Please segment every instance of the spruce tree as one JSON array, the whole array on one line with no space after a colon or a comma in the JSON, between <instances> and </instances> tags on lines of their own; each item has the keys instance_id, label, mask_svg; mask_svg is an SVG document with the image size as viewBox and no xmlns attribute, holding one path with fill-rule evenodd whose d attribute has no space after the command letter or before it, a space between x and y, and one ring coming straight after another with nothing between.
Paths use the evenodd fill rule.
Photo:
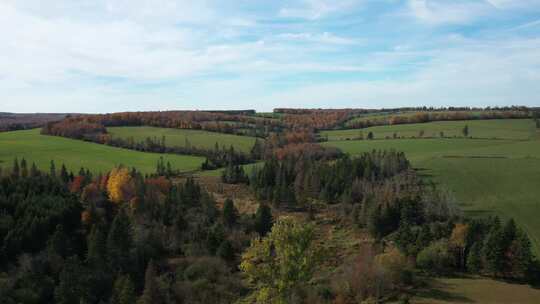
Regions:
<instances>
[{"instance_id":1,"label":"spruce tree","mask_svg":"<svg viewBox=\"0 0 540 304\"><path fill-rule=\"evenodd\" d=\"M479 243L475 242L471 247L468 254L466 262L467 269L473 274L477 274L481 271L482 267L481 247Z\"/></svg>"},{"instance_id":2,"label":"spruce tree","mask_svg":"<svg viewBox=\"0 0 540 304\"><path fill-rule=\"evenodd\" d=\"M12 177L17 178L20 176L20 170L19 163L17 158L15 158L12 169Z\"/></svg>"},{"instance_id":3,"label":"spruce tree","mask_svg":"<svg viewBox=\"0 0 540 304\"><path fill-rule=\"evenodd\" d=\"M50 176L54 178L56 177L56 169L54 160L51 160L50 165Z\"/></svg>"},{"instance_id":4,"label":"spruce tree","mask_svg":"<svg viewBox=\"0 0 540 304\"><path fill-rule=\"evenodd\" d=\"M136 302L136 298L135 289L133 284L128 275L123 275L118 277L115 281L114 285L113 292L110 302L112 304L132 304Z\"/></svg>"},{"instance_id":5,"label":"spruce tree","mask_svg":"<svg viewBox=\"0 0 540 304\"><path fill-rule=\"evenodd\" d=\"M23 158L21 161L21 176L24 178L28 177L28 168L26 160Z\"/></svg>"},{"instance_id":6,"label":"spruce tree","mask_svg":"<svg viewBox=\"0 0 540 304\"><path fill-rule=\"evenodd\" d=\"M111 268L121 272L127 272L130 264L130 249L132 244L131 227L129 219L124 210L120 210L114 219L108 235L106 244L109 264Z\"/></svg>"},{"instance_id":7,"label":"spruce tree","mask_svg":"<svg viewBox=\"0 0 540 304\"><path fill-rule=\"evenodd\" d=\"M159 304L164 303L157 284L156 279L156 272L155 267L153 261L149 261L145 274L145 282L144 289L143 293L139 299L138 298L137 304Z\"/></svg>"},{"instance_id":8,"label":"spruce tree","mask_svg":"<svg viewBox=\"0 0 540 304\"><path fill-rule=\"evenodd\" d=\"M265 204L260 204L256 212L255 217L255 231L258 232L261 237L265 236L272 229L273 223L273 218L271 210L271 208Z\"/></svg>"},{"instance_id":9,"label":"spruce tree","mask_svg":"<svg viewBox=\"0 0 540 304\"><path fill-rule=\"evenodd\" d=\"M223 212L223 220L224 224L228 227L232 227L236 224L238 215L238 212L234 205L234 202L229 198L227 198L224 203Z\"/></svg>"}]
</instances>

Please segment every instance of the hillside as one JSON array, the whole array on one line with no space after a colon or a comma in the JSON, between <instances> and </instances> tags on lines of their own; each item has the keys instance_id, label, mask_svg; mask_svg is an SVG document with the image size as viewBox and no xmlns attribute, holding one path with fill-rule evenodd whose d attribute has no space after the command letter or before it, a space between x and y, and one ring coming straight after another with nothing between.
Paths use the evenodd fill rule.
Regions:
<instances>
[{"instance_id":1,"label":"hillside","mask_svg":"<svg viewBox=\"0 0 540 304\"><path fill-rule=\"evenodd\" d=\"M81 166L87 168L96 173L100 172L104 173L121 164L130 167L135 167L143 173L151 173L155 172L157 162L162 155L165 160L170 162L173 168L183 171L193 171L199 169L204 158L200 157L177 155L166 155L154 153L147 153L111 147L103 145L59 137L41 135L38 129L0 133L0 167L10 167L15 157L19 159L25 158L28 162L35 162L38 167L44 170L48 170L51 160L55 160L57 167L64 163L68 169L77 172Z\"/></svg>"},{"instance_id":2,"label":"hillside","mask_svg":"<svg viewBox=\"0 0 540 304\"><path fill-rule=\"evenodd\" d=\"M184 147L187 145L194 147L208 149L214 149L216 142L220 148L224 147L228 148L232 146L238 151L249 152L255 141L254 137L234 135L200 130L162 128L154 127L110 127L106 129L113 138L120 138L127 139L132 138L136 142L143 142L148 138L156 138L160 140L165 136L166 146L171 147Z\"/></svg>"},{"instance_id":3,"label":"hillside","mask_svg":"<svg viewBox=\"0 0 540 304\"><path fill-rule=\"evenodd\" d=\"M433 123L369 128L363 130L365 136L372 129L376 138L381 138L376 134L407 134L413 136L420 130L425 130L426 135L441 130L458 133L464 125L468 123L472 137L502 138L500 139L474 139L456 138L360 140L330 141L323 144L340 148L344 152L354 155L375 149L385 150L392 149L405 152L415 168L425 176L432 178L439 183L454 192L463 210L469 215L477 215L496 214L504 218L512 217L527 230L532 240L536 253L540 252L540 225L535 216L540 213L538 202L540 191L538 184L540 177L540 143L532 120L513 120L495 121L479 121L443 123ZM326 131L330 139L340 138L348 131Z\"/></svg>"}]
</instances>

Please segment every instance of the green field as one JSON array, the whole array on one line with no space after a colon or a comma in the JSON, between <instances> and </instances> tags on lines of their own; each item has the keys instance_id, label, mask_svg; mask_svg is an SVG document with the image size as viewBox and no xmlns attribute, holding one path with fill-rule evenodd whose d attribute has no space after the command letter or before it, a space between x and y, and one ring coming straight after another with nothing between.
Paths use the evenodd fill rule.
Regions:
<instances>
[{"instance_id":1,"label":"green field","mask_svg":"<svg viewBox=\"0 0 540 304\"><path fill-rule=\"evenodd\" d=\"M515 139L501 139L497 140L456 138L434 139L412 139L348 141L331 141L323 144L337 147L350 154L355 154L376 149L393 149L405 152L415 168L419 169L420 173L432 178L454 192L464 211L470 215L496 214L504 218L512 217L529 233L536 253L540 254L540 222L536 219L540 211L540 141L534 129L529 130L528 136L532 140L521 140L529 127L523 123L527 120L509 120L510 128L501 130L501 136L509 137L514 133ZM488 121L496 125L502 125L497 121Z\"/></svg>"},{"instance_id":2,"label":"green field","mask_svg":"<svg viewBox=\"0 0 540 304\"><path fill-rule=\"evenodd\" d=\"M106 128L113 138L122 138L126 139L132 137L137 142L141 142L149 138L156 138L160 140L165 135L166 146L173 147L185 147L187 143L193 147L209 149L213 149L217 141L220 147L224 146L228 148L232 145L237 150L245 152L249 152L255 142L255 137L234 135L200 130L177 129L150 127L110 127Z\"/></svg>"},{"instance_id":3,"label":"green field","mask_svg":"<svg viewBox=\"0 0 540 304\"><path fill-rule=\"evenodd\" d=\"M458 303L475 303L498 304L508 304L512 303L527 304L531 304L538 303L540 298L540 290L531 287L527 285L512 284L504 282L481 278L436 278L431 280L430 288L419 292L417 296L412 299L411 303L418 304L435 304Z\"/></svg>"},{"instance_id":4,"label":"green field","mask_svg":"<svg viewBox=\"0 0 540 304\"><path fill-rule=\"evenodd\" d=\"M30 162L35 162L41 169L48 170L52 159L58 168L63 162L69 170L78 171L81 166L87 168L96 173L101 172L106 172L120 164L135 168L144 173L150 173L155 172L157 162L162 155L165 161L169 161L174 169L185 171L197 170L205 159L200 157L165 154L147 153L123 149L92 143L59 137L41 135L39 129L0 133L0 167L10 167L16 156L19 160L23 158Z\"/></svg>"},{"instance_id":5,"label":"green field","mask_svg":"<svg viewBox=\"0 0 540 304\"><path fill-rule=\"evenodd\" d=\"M462 130L466 124L469 128L469 136L475 138L518 139L523 140L530 139L534 132L535 126L533 121L529 119L511 120L501 120L482 120L460 121L448 121L424 123L373 127L362 129L339 130L325 131L321 132L321 137L327 137L329 141L336 140L344 140L358 138L362 133L364 138L371 131L376 139L393 138L394 134L398 137L406 138L417 137L423 132L423 137L440 137L442 131L445 137L463 137Z\"/></svg>"}]
</instances>

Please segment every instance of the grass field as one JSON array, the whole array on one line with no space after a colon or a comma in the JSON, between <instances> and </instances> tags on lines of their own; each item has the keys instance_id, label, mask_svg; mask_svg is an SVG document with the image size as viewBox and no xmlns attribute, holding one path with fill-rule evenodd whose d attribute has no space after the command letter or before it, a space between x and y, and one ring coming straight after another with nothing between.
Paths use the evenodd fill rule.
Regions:
<instances>
[{"instance_id":1,"label":"grass field","mask_svg":"<svg viewBox=\"0 0 540 304\"><path fill-rule=\"evenodd\" d=\"M521 119L519 120L483 120L461 121L450 121L397 125L373 127L362 129L339 130L325 131L321 132L321 137L328 137L328 140L344 140L358 138L362 133L365 138L369 132L373 132L375 139L383 139L387 137L392 138L395 133L397 137L407 137L405 138L418 137L422 131L425 137L441 137L439 132L443 132L445 137L463 137L462 130L466 124L469 128L469 136L476 138L516 139L523 140L530 139L534 134L535 125L533 121L529 119Z\"/></svg>"},{"instance_id":2,"label":"grass field","mask_svg":"<svg viewBox=\"0 0 540 304\"><path fill-rule=\"evenodd\" d=\"M81 141L58 137L41 135L39 129L28 130L0 133L0 166L10 168L15 157L19 159L25 158L29 162L35 162L41 169L48 170L52 159L56 162L57 169L63 163L71 170L77 172L81 166L89 169L94 172L106 172L120 164L136 168L144 173L155 172L156 165L159 158L163 156L165 160L170 162L173 168L183 171L190 171L197 170L205 159L201 157L147 153L123 149Z\"/></svg>"},{"instance_id":3,"label":"grass field","mask_svg":"<svg viewBox=\"0 0 540 304\"><path fill-rule=\"evenodd\" d=\"M540 290L531 287L527 285L512 284L495 280L479 278L437 278L432 280L430 288L422 291L416 297L412 299L411 303L418 304L436 304L459 303L507 304L534 304L539 302L540 296Z\"/></svg>"},{"instance_id":4,"label":"grass field","mask_svg":"<svg viewBox=\"0 0 540 304\"><path fill-rule=\"evenodd\" d=\"M540 255L540 222L536 219L540 211L540 141L534 129L529 130L528 136L532 140L522 140L528 127L523 120L509 120L509 129L502 129L500 134L515 135L514 139L503 139L497 140L456 138L434 139L408 139L360 141L331 141L323 144L337 147L350 154L355 154L376 149L393 149L405 152L415 168L419 169L421 173L433 179L453 191L465 212L470 215L496 214L504 218L513 217L528 233L531 238L536 254ZM490 121L501 126L501 122Z\"/></svg>"},{"instance_id":5,"label":"grass field","mask_svg":"<svg viewBox=\"0 0 540 304\"><path fill-rule=\"evenodd\" d=\"M213 149L217 141L220 147L224 146L228 147L232 145L237 150L245 152L249 152L255 141L255 137L242 136L198 130L176 129L149 127L108 127L108 132L112 134L113 138L125 138L133 137L136 142L141 142L150 137L160 139L165 136L166 145L170 147L178 146L182 147L186 146L186 139L191 146L200 148Z\"/></svg>"}]
</instances>

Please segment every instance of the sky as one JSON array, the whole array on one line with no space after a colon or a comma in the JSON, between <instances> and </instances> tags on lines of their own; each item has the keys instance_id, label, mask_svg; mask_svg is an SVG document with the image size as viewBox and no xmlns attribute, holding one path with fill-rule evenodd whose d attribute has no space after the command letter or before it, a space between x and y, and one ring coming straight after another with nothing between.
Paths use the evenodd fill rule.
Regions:
<instances>
[{"instance_id":1,"label":"sky","mask_svg":"<svg viewBox=\"0 0 540 304\"><path fill-rule=\"evenodd\" d=\"M47 0L0 0L0 112L58 112L101 113L123 111L241 109L269 111L277 107L329 108L372 108L414 106L494 106L515 105L540 106L540 0L254 0Z\"/></svg>"}]
</instances>

